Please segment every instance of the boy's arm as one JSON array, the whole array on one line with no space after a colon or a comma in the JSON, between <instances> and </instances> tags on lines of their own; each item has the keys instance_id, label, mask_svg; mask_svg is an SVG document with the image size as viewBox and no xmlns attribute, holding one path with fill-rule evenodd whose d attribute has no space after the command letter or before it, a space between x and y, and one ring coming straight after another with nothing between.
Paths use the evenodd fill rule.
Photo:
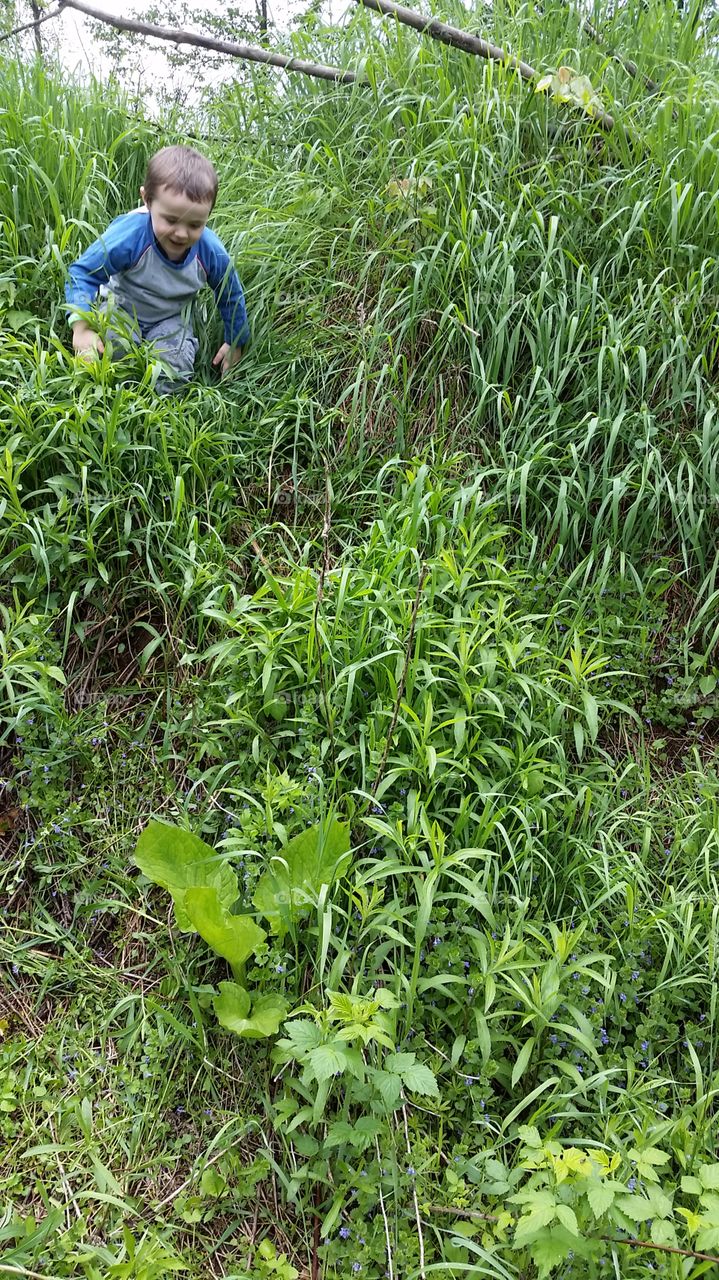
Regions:
<instances>
[{"instance_id":1,"label":"boy's arm","mask_svg":"<svg viewBox=\"0 0 719 1280\"><path fill-rule=\"evenodd\" d=\"M237 348L243 346L249 341L250 333L243 290L238 275L224 246L213 232L206 230L203 234L199 248L200 258L207 272L208 282L214 293L224 323L225 335L225 342L228 348Z\"/></svg>"},{"instance_id":2,"label":"boy's arm","mask_svg":"<svg viewBox=\"0 0 719 1280\"><path fill-rule=\"evenodd\" d=\"M89 247L69 268L65 291L69 313L68 320L74 331L74 340L81 334L92 332L90 321L91 307L101 284L107 283L111 276L132 266L139 258L149 242L147 236L148 214L146 219L139 215L123 215L115 220L103 235L93 242Z\"/></svg>"}]
</instances>

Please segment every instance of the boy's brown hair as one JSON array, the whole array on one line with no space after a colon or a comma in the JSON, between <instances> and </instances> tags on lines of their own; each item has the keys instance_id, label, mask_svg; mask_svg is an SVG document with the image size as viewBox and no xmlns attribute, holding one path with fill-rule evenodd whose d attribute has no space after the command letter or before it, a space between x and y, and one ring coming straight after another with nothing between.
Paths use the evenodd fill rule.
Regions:
<instances>
[{"instance_id":1,"label":"boy's brown hair","mask_svg":"<svg viewBox=\"0 0 719 1280\"><path fill-rule=\"evenodd\" d=\"M163 186L196 202L209 202L213 208L217 195L218 187L218 176L211 162L204 156L192 148L181 146L170 146L162 149L152 156L149 162L144 183L144 196L148 206Z\"/></svg>"}]
</instances>

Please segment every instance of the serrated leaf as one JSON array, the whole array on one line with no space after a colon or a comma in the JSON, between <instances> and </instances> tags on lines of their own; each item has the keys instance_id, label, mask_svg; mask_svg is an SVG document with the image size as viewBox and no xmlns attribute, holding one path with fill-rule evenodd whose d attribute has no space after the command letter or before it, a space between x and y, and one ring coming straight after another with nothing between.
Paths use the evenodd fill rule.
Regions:
<instances>
[{"instance_id":1,"label":"serrated leaf","mask_svg":"<svg viewBox=\"0 0 719 1280\"><path fill-rule=\"evenodd\" d=\"M542 1229L554 1221L556 1216L556 1203L553 1198L546 1193L539 1192L530 1203L530 1212L520 1218L515 1231L514 1242L515 1248L524 1247L531 1238Z\"/></svg>"},{"instance_id":2,"label":"serrated leaf","mask_svg":"<svg viewBox=\"0 0 719 1280\"><path fill-rule=\"evenodd\" d=\"M663 1218L670 1217L672 1213L672 1201L660 1186L653 1185L647 1189L647 1197L652 1210L653 1215L658 1218Z\"/></svg>"},{"instance_id":3,"label":"serrated leaf","mask_svg":"<svg viewBox=\"0 0 719 1280\"><path fill-rule=\"evenodd\" d=\"M219 987L220 994L212 1001L215 1013L221 1025L241 1037L254 1039L264 1038L277 1034L280 1025L287 1015L288 1003L277 994L269 994L255 999L252 1003L252 1009L250 1014L250 996L238 983L220 982Z\"/></svg>"},{"instance_id":4,"label":"serrated leaf","mask_svg":"<svg viewBox=\"0 0 719 1280\"><path fill-rule=\"evenodd\" d=\"M655 1244L677 1246L677 1238L675 1226L672 1220L658 1218L653 1221L651 1227L651 1239Z\"/></svg>"},{"instance_id":5,"label":"serrated leaf","mask_svg":"<svg viewBox=\"0 0 719 1280\"><path fill-rule=\"evenodd\" d=\"M393 1010L401 1007L402 1003L396 995L386 987L377 987L373 993L373 998L379 1007L385 1010Z\"/></svg>"},{"instance_id":6,"label":"serrated leaf","mask_svg":"<svg viewBox=\"0 0 719 1280\"><path fill-rule=\"evenodd\" d=\"M399 1102L401 1094L401 1080L399 1076L389 1072L378 1070L372 1073L372 1082L379 1093L386 1106L391 1109Z\"/></svg>"},{"instance_id":7,"label":"serrated leaf","mask_svg":"<svg viewBox=\"0 0 719 1280\"><path fill-rule=\"evenodd\" d=\"M22 310L11 309L5 313L4 319L8 327L14 332L16 332L30 324L35 322L36 318L32 313Z\"/></svg>"},{"instance_id":8,"label":"serrated leaf","mask_svg":"<svg viewBox=\"0 0 719 1280\"><path fill-rule=\"evenodd\" d=\"M216 887L192 887L184 892L183 903L185 912L192 925L207 943L234 968L244 963L264 941L267 935L249 916L234 916L220 904Z\"/></svg>"},{"instance_id":9,"label":"serrated leaf","mask_svg":"<svg viewBox=\"0 0 719 1280\"><path fill-rule=\"evenodd\" d=\"M291 1041L293 1048L299 1052L305 1052L317 1046L321 1039L321 1032L317 1024L308 1019L297 1019L287 1023L285 1027L286 1038Z\"/></svg>"},{"instance_id":10,"label":"serrated leaf","mask_svg":"<svg viewBox=\"0 0 719 1280\"><path fill-rule=\"evenodd\" d=\"M216 888L220 905L228 909L236 902L239 892L237 877L231 867L208 845L194 834L165 822L151 821L140 836L135 850L134 861L145 876L172 894L178 927L186 933L194 929L185 909L183 900L186 890L192 887L212 887Z\"/></svg>"},{"instance_id":11,"label":"serrated leaf","mask_svg":"<svg viewBox=\"0 0 719 1280\"><path fill-rule=\"evenodd\" d=\"M616 1207L633 1221L638 1223L646 1220L652 1217L652 1209L649 1203L645 1198L638 1195L626 1195L617 1197L614 1202Z\"/></svg>"},{"instance_id":12,"label":"serrated leaf","mask_svg":"<svg viewBox=\"0 0 719 1280\"><path fill-rule=\"evenodd\" d=\"M681 1190L688 1194L700 1195L702 1191L702 1185L700 1181L697 1177L685 1175L681 1179Z\"/></svg>"},{"instance_id":13,"label":"serrated leaf","mask_svg":"<svg viewBox=\"0 0 719 1280\"><path fill-rule=\"evenodd\" d=\"M719 1164L713 1164L709 1165L701 1165L698 1171L698 1176L702 1189L707 1190L719 1190Z\"/></svg>"},{"instance_id":14,"label":"serrated leaf","mask_svg":"<svg viewBox=\"0 0 719 1280\"><path fill-rule=\"evenodd\" d=\"M412 1067L416 1062L416 1053L391 1053L385 1058L384 1065L385 1070L401 1075L406 1070Z\"/></svg>"},{"instance_id":15,"label":"serrated leaf","mask_svg":"<svg viewBox=\"0 0 719 1280\"><path fill-rule=\"evenodd\" d=\"M661 1166L667 1163L670 1158L668 1154L655 1147L649 1147L640 1151L633 1147L629 1152L629 1159L637 1162L652 1166ZM719 1171L719 1165L715 1166Z\"/></svg>"},{"instance_id":16,"label":"serrated leaf","mask_svg":"<svg viewBox=\"0 0 719 1280\"><path fill-rule=\"evenodd\" d=\"M696 1248L700 1251L714 1251L719 1245L719 1227L709 1227L699 1231L695 1239Z\"/></svg>"},{"instance_id":17,"label":"serrated leaf","mask_svg":"<svg viewBox=\"0 0 719 1280\"><path fill-rule=\"evenodd\" d=\"M579 1229L575 1213L569 1205L563 1204L558 1204L556 1208L556 1219L574 1236L579 1236Z\"/></svg>"},{"instance_id":18,"label":"serrated leaf","mask_svg":"<svg viewBox=\"0 0 719 1280\"><path fill-rule=\"evenodd\" d=\"M334 1076L342 1074L345 1068L345 1062L344 1047L337 1044L323 1044L309 1051L307 1058L308 1064L319 1082L330 1079Z\"/></svg>"},{"instance_id":19,"label":"serrated leaf","mask_svg":"<svg viewBox=\"0 0 719 1280\"><path fill-rule=\"evenodd\" d=\"M425 1064L416 1063L400 1072L405 1087L413 1092L430 1097L439 1097L439 1091L436 1079L433 1073Z\"/></svg>"},{"instance_id":20,"label":"serrated leaf","mask_svg":"<svg viewBox=\"0 0 719 1280\"><path fill-rule=\"evenodd\" d=\"M529 1147L535 1149L541 1149L542 1145L542 1140L538 1130L535 1126L529 1125L523 1125L518 1127L518 1134L521 1140Z\"/></svg>"},{"instance_id":21,"label":"serrated leaf","mask_svg":"<svg viewBox=\"0 0 719 1280\"><path fill-rule=\"evenodd\" d=\"M324 1142L325 1148L332 1148L347 1144L353 1147L358 1145L355 1127L346 1121L335 1121L328 1127Z\"/></svg>"},{"instance_id":22,"label":"serrated leaf","mask_svg":"<svg viewBox=\"0 0 719 1280\"><path fill-rule=\"evenodd\" d=\"M586 1194L590 1207L595 1218L601 1217L611 1206L615 1197L615 1191L611 1185L596 1178L588 1179Z\"/></svg>"}]
</instances>

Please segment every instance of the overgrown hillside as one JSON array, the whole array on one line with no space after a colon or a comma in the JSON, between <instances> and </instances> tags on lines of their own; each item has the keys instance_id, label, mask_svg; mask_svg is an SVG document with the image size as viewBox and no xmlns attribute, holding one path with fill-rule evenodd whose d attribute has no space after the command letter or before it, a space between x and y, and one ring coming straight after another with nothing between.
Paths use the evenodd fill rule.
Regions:
<instances>
[{"instance_id":1,"label":"overgrown hillside","mask_svg":"<svg viewBox=\"0 0 719 1280\"><path fill-rule=\"evenodd\" d=\"M0 1070L0 1275L158 1280L178 1269L193 1277L490 1277L711 1276L719 1265L716 1135L718 456L716 376L719 101L710 27L653 0L603 21L604 46L590 40L568 7L443 11L546 72L566 64L586 74L617 122L613 131L521 83L517 75L358 12L340 30L308 25L294 43L301 54L362 71L368 83L342 87L257 72L197 121L139 119L111 86L67 86L39 65L3 64L0 94L0 876L3 904ZM208 368L220 331L214 307L202 301L200 374L182 398L154 394L157 366L140 356L88 365L73 359L62 303L65 268L115 214L134 206L149 154L171 140L204 147L222 174L214 225L232 251L244 282L254 337L236 374L220 384ZM632 77L610 50L636 61Z\"/></svg>"}]
</instances>

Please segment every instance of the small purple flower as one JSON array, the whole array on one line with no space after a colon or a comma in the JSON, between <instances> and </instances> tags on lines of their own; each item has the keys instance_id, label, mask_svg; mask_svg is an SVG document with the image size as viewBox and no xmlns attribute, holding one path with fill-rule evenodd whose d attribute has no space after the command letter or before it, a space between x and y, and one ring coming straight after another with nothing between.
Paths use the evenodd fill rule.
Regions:
<instances>
[{"instance_id":1,"label":"small purple flower","mask_svg":"<svg viewBox=\"0 0 719 1280\"><path fill-rule=\"evenodd\" d=\"M411 1165L407 1167L407 1172L410 1177L412 1177L416 1176L416 1172L413 1166L411 1166Z\"/></svg>"},{"instance_id":2,"label":"small purple flower","mask_svg":"<svg viewBox=\"0 0 719 1280\"><path fill-rule=\"evenodd\" d=\"M340 1238L344 1239L348 1239L351 1235L351 1231L349 1227L345 1226L340 1228L339 1233Z\"/></svg>"},{"instance_id":3,"label":"small purple flower","mask_svg":"<svg viewBox=\"0 0 719 1280\"><path fill-rule=\"evenodd\" d=\"M627 1002L626 1001L627 997L625 993L621 992L620 994L619 992L619 1000L623 1003Z\"/></svg>"}]
</instances>

